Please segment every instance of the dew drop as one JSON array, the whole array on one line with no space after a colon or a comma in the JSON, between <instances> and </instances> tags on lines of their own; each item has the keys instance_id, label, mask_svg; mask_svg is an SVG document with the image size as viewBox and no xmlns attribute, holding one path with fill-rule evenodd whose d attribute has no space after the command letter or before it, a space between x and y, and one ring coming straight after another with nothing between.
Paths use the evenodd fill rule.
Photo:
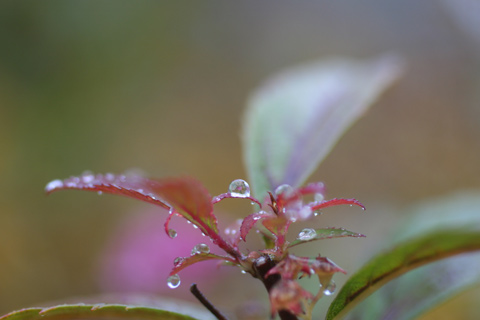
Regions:
<instances>
[{"instance_id":1,"label":"dew drop","mask_svg":"<svg viewBox=\"0 0 480 320\"><path fill-rule=\"evenodd\" d=\"M197 254L208 253L210 252L210 247L209 249L208 245L202 243L197 245L192 249L191 254L192 256Z\"/></svg>"},{"instance_id":2,"label":"dew drop","mask_svg":"<svg viewBox=\"0 0 480 320\"><path fill-rule=\"evenodd\" d=\"M97 191L98 196L99 195L102 195L104 193L101 191Z\"/></svg>"},{"instance_id":3,"label":"dew drop","mask_svg":"<svg viewBox=\"0 0 480 320\"><path fill-rule=\"evenodd\" d=\"M278 197L281 194L283 194L284 197L289 197L293 194L294 190L291 186L287 184L284 184L279 186L275 189L275 193Z\"/></svg>"},{"instance_id":4,"label":"dew drop","mask_svg":"<svg viewBox=\"0 0 480 320\"><path fill-rule=\"evenodd\" d=\"M323 194L321 193L315 193L314 196L314 201L316 202L320 202L324 201L325 198Z\"/></svg>"},{"instance_id":5,"label":"dew drop","mask_svg":"<svg viewBox=\"0 0 480 320\"><path fill-rule=\"evenodd\" d=\"M185 261L185 258L181 257L178 257L174 259L173 263L176 268L178 266Z\"/></svg>"},{"instance_id":6,"label":"dew drop","mask_svg":"<svg viewBox=\"0 0 480 320\"><path fill-rule=\"evenodd\" d=\"M62 188L64 185L62 181L58 179L50 182L46 185L45 190L46 192L50 192L57 188Z\"/></svg>"},{"instance_id":7,"label":"dew drop","mask_svg":"<svg viewBox=\"0 0 480 320\"><path fill-rule=\"evenodd\" d=\"M244 274L248 273L244 270L241 270L242 275L243 274Z\"/></svg>"},{"instance_id":8,"label":"dew drop","mask_svg":"<svg viewBox=\"0 0 480 320\"><path fill-rule=\"evenodd\" d=\"M250 188L247 182L241 179L237 179L237 180L232 181L228 189L231 196L234 197L244 198L250 196Z\"/></svg>"},{"instance_id":9,"label":"dew drop","mask_svg":"<svg viewBox=\"0 0 480 320\"><path fill-rule=\"evenodd\" d=\"M92 183L95 179L95 177L92 172L88 171L85 171L82 175L82 182L88 184L88 183Z\"/></svg>"},{"instance_id":10,"label":"dew drop","mask_svg":"<svg viewBox=\"0 0 480 320\"><path fill-rule=\"evenodd\" d=\"M174 289L178 287L181 283L181 280L177 273L174 275L170 276L167 280L167 284L169 288Z\"/></svg>"},{"instance_id":11,"label":"dew drop","mask_svg":"<svg viewBox=\"0 0 480 320\"><path fill-rule=\"evenodd\" d=\"M336 285L334 281L332 279L329 284L326 287L323 292L325 295L329 296L334 294L336 289Z\"/></svg>"},{"instance_id":12,"label":"dew drop","mask_svg":"<svg viewBox=\"0 0 480 320\"><path fill-rule=\"evenodd\" d=\"M169 229L168 232L169 237L173 239L174 238L177 236L177 232L173 229Z\"/></svg>"},{"instance_id":13,"label":"dew drop","mask_svg":"<svg viewBox=\"0 0 480 320\"><path fill-rule=\"evenodd\" d=\"M111 173L106 173L104 176L105 180L109 181L110 182L114 181L115 179L115 175Z\"/></svg>"},{"instance_id":14,"label":"dew drop","mask_svg":"<svg viewBox=\"0 0 480 320\"><path fill-rule=\"evenodd\" d=\"M306 241L314 239L316 236L317 235L315 230L311 228L306 228L302 230L301 230L297 237L298 240Z\"/></svg>"}]
</instances>

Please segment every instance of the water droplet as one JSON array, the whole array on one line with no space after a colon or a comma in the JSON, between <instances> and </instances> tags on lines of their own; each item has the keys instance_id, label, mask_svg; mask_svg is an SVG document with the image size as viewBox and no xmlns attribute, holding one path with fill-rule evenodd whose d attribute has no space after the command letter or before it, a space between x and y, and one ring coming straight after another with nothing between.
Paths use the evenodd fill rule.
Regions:
<instances>
[{"instance_id":1,"label":"water droplet","mask_svg":"<svg viewBox=\"0 0 480 320\"><path fill-rule=\"evenodd\" d=\"M50 182L46 185L45 190L46 192L50 192L57 188L62 188L64 185L62 181L58 179Z\"/></svg>"},{"instance_id":2,"label":"water droplet","mask_svg":"<svg viewBox=\"0 0 480 320\"><path fill-rule=\"evenodd\" d=\"M104 193L101 191L97 191L98 196L99 195L102 195Z\"/></svg>"},{"instance_id":3,"label":"water droplet","mask_svg":"<svg viewBox=\"0 0 480 320\"><path fill-rule=\"evenodd\" d=\"M231 196L234 197L244 198L250 196L250 188L247 182L241 179L237 179L237 180L232 181L228 189Z\"/></svg>"},{"instance_id":4,"label":"water droplet","mask_svg":"<svg viewBox=\"0 0 480 320\"><path fill-rule=\"evenodd\" d=\"M177 236L177 232L173 229L169 229L168 232L169 237L173 239L174 238Z\"/></svg>"},{"instance_id":5,"label":"water droplet","mask_svg":"<svg viewBox=\"0 0 480 320\"><path fill-rule=\"evenodd\" d=\"M106 173L104 176L105 180L109 181L110 182L114 181L115 177L115 175L111 173Z\"/></svg>"},{"instance_id":6,"label":"water droplet","mask_svg":"<svg viewBox=\"0 0 480 320\"><path fill-rule=\"evenodd\" d=\"M208 245L202 243L197 245L192 249L191 254L192 256L196 254L207 253L211 252L210 251L210 247L209 249Z\"/></svg>"},{"instance_id":7,"label":"water droplet","mask_svg":"<svg viewBox=\"0 0 480 320\"><path fill-rule=\"evenodd\" d=\"M193 225L194 229L198 229L198 226L194 224Z\"/></svg>"},{"instance_id":8,"label":"water droplet","mask_svg":"<svg viewBox=\"0 0 480 320\"><path fill-rule=\"evenodd\" d=\"M275 193L278 197L281 193L286 198L290 197L294 192L294 188L287 184L284 184L279 186L275 189Z\"/></svg>"},{"instance_id":9,"label":"water droplet","mask_svg":"<svg viewBox=\"0 0 480 320\"><path fill-rule=\"evenodd\" d=\"M185 258L181 257L178 257L174 259L173 263L176 268L178 266L185 261Z\"/></svg>"},{"instance_id":10,"label":"water droplet","mask_svg":"<svg viewBox=\"0 0 480 320\"><path fill-rule=\"evenodd\" d=\"M82 175L82 182L87 184L92 183L95 179L95 177L92 172L88 171L84 171Z\"/></svg>"},{"instance_id":11,"label":"water droplet","mask_svg":"<svg viewBox=\"0 0 480 320\"><path fill-rule=\"evenodd\" d=\"M297 237L298 240L306 241L314 239L316 235L316 231L314 229L310 228L306 228L302 230L301 230Z\"/></svg>"},{"instance_id":12,"label":"water droplet","mask_svg":"<svg viewBox=\"0 0 480 320\"><path fill-rule=\"evenodd\" d=\"M336 289L336 285L334 281L332 279L329 284L326 287L323 292L325 295L329 296L334 294Z\"/></svg>"},{"instance_id":13,"label":"water droplet","mask_svg":"<svg viewBox=\"0 0 480 320\"><path fill-rule=\"evenodd\" d=\"M243 274L244 274L248 273L244 270L241 270L242 275Z\"/></svg>"},{"instance_id":14,"label":"water droplet","mask_svg":"<svg viewBox=\"0 0 480 320\"><path fill-rule=\"evenodd\" d=\"M325 198L323 194L321 193L315 193L314 196L314 201L316 202L320 202L324 201Z\"/></svg>"},{"instance_id":15,"label":"water droplet","mask_svg":"<svg viewBox=\"0 0 480 320\"><path fill-rule=\"evenodd\" d=\"M169 288L174 289L178 287L181 283L181 280L177 273L174 275L170 276L167 280L167 284Z\"/></svg>"}]
</instances>

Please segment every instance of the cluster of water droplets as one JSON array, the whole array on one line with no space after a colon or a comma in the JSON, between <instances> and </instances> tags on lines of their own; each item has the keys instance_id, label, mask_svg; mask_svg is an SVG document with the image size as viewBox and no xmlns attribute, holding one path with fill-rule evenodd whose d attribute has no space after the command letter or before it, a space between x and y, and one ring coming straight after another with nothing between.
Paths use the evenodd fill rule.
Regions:
<instances>
[{"instance_id":1,"label":"cluster of water droplets","mask_svg":"<svg viewBox=\"0 0 480 320\"><path fill-rule=\"evenodd\" d=\"M297 239L303 241L307 241L311 240L315 238L317 234L315 230L316 229L308 228L304 228L304 229L300 231L297 237Z\"/></svg>"},{"instance_id":2,"label":"cluster of water droplets","mask_svg":"<svg viewBox=\"0 0 480 320\"><path fill-rule=\"evenodd\" d=\"M202 253L206 254L210 253L210 249L209 246L203 243L202 243L195 245L191 252L191 254L192 256L198 254L202 254Z\"/></svg>"},{"instance_id":3,"label":"cluster of water droplets","mask_svg":"<svg viewBox=\"0 0 480 320\"><path fill-rule=\"evenodd\" d=\"M236 179L230 183L228 190L229 193L232 197L245 198L250 196L250 189L249 184L245 181L241 179Z\"/></svg>"}]
</instances>

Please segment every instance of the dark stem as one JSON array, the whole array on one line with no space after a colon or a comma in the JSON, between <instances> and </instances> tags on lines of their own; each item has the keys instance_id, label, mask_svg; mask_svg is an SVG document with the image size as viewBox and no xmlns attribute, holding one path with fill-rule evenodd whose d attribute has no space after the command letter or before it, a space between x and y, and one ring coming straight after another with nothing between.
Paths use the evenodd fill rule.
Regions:
<instances>
[{"instance_id":1,"label":"dark stem","mask_svg":"<svg viewBox=\"0 0 480 320\"><path fill-rule=\"evenodd\" d=\"M253 266L255 271L259 278L262 282L266 288L269 293L272 288L282 277L278 274L273 274L267 277L265 277L269 270L273 268L277 263L267 255L263 255L254 262ZM280 310L278 313L281 320L299 320L295 315L291 313L286 310Z\"/></svg>"},{"instance_id":2,"label":"dark stem","mask_svg":"<svg viewBox=\"0 0 480 320\"><path fill-rule=\"evenodd\" d=\"M221 314L219 310L217 310L207 298L201 293L196 284L192 284L190 288L191 293L199 300L202 305L206 308L219 320L228 320L225 316Z\"/></svg>"}]
</instances>

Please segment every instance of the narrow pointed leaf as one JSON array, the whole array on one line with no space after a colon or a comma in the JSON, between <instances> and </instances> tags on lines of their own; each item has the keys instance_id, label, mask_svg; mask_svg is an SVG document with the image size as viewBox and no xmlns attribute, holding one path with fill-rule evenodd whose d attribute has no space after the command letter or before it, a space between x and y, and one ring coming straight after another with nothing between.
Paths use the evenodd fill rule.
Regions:
<instances>
[{"instance_id":1,"label":"narrow pointed leaf","mask_svg":"<svg viewBox=\"0 0 480 320\"><path fill-rule=\"evenodd\" d=\"M246 166L253 191L257 198L263 198L268 190L273 190L284 183L296 188L303 183L328 153L342 135L368 108L374 101L400 74L400 63L391 57L382 57L376 60L363 62L344 59L326 60L288 70L272 78L251 97L243 124L243 143Z\"/></svg>"},{"instance_id":2,"label":"narrow pointed leaf","mask_svg":"<svg viewBox=\"0 0 480 320\"><path fill-rule=\"evenodd\" d=\"M477 230L473 230L465 228L455 228L455 229L430 232L409 240L396 246L391 250L376 256L357 272L347 281L330 306L326 318L327 320L340 319L345 316L348 311L376 290L389 281L411 270L426 264L456 255L480 250L480 232Z\"/></svg>"},{"instance_id":3,"label":"narrow pointed leaf","mask_svg":"<svg viewBox=\"0 0 480 320\"><path fill-rule=\"evenodd\" d=\"M100 320L124 319L141 320L195 320L194 318L176 313L148 307L140 307L124 305L103 305L105 304L91 305L79 304L77 305L62 305L49 308L31 308L19 310L0 317L0 320L58 320L62 319L81 320L89 319Z\"/></svg>"},{"instance_id":4,"label":"narrow pointed leaf","mask_svg":"<svg viewBox=\"0 0 480 320\"><path fill-rule=\"evenodd\" d=\"M210 253L199 253L201 254L196 254L192 256L184 258L177 263L174 267L170 273L170 275L173 275L179 273L179 272L187 267L192 265L198 262L209 260L222 260L231 263L236 264L235 260L231 259L231 258L214 254Z\"/></svg>"},{"instance_id":5,"label":"narrow pointed leaf","mask_svg":"<svg viewBox=\"0 0 480 320\"><path fill-rule=\"evenodd\" d=\"M360 202L357 200L352 198L350 199L342 199L334 198L334 199L323 201L321 203L313 205L311 206L312 211L320 210L320 209L332 206L341 205L351 205L351 206L355 205L360 207L364 210L365 210L365 206Z\"/></svg>"},{"instance_id":6,"label":"narrow pointed leaf","mask_svg":"<svg viewBox=\"0 0 480 320\"><path fill-rule=\"evenodd\" d=\"M301 244L318 240L346 237L365 237L365 235L349 231L342 228L323 228L321 229L315 229L316 235L310 238L304 240L300 239L293 240L288 247L292 247Z\"/></svg>"}]
</instances>

